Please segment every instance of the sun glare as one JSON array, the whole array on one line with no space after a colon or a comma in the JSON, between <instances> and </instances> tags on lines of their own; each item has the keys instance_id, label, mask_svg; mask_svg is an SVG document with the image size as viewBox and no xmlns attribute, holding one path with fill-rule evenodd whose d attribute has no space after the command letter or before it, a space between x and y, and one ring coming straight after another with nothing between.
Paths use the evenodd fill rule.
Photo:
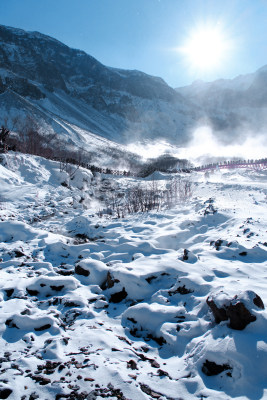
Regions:
<instances>
[{"instance_id":1,"label":"sun glare","mask_svg":"<svg viewBox=\"0 0 267 400\"><path fill-rule=\"evenodd\" d=\"M190 66L196 69L207 70L213 69L222 65L223 60L227 49L227 41L223 34L217 26L211 27L200 28L192 32L188 38L185 44L181 49L184 54L185 55Z\"/></svg>"}]
</instances>

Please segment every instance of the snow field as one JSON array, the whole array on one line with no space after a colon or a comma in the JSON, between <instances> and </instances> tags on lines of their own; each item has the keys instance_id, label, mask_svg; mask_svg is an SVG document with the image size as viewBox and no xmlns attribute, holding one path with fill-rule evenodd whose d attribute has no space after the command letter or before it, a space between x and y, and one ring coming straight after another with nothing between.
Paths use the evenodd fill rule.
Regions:
<instances>
[{"instance_id":1,"label":"snow field","mask_svg":"<svg viewBox=\"0 0 267 400\"><path fill-rule=\"evenodd\" d=\"M75 398L168 399L263 399L267 397L267 313L253 302L255 292L267 305L266 284L267 276L266 215L267 171L217 172L207 181L202 173L193 173L194 191L191 201L177 205L172 209L127 216L123 219L97 216L101 178L96 181L90 172L80 169L66 187L60 185L69 177L60 173L59 163L15 153L6 155L6 162L1 165L0 178L1 196L5 199L0 208L0 264L1 272L0 293L0 346L1 350L0 390L11 389L8 399L33 398L34 393L43 399ZM231 329L228 319L217 323L207 302L208 298L214 300L219 309L242 301L255 319L242 330ZM135 180L124 178L113 183L123 191ZM170 177L161 173L160 181L164 185Z\"/></svg>"}]
</instances>

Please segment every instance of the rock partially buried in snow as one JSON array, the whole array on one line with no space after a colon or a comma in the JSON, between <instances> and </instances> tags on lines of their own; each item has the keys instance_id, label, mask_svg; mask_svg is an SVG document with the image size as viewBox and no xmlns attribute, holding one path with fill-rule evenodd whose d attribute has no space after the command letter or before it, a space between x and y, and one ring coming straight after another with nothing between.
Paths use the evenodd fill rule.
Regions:
<instances>
[{"instance_id":1,"label":"rock partially buried in snow","mask_svg":"<svg viewBox=\"0 0 267 400\"><path fill-rule=\"evenodd\" d=\"M8 388L5 388L1 387L0 390L0 399L7 399L10 395L12 393L12 389Z\"/></svg>"},{"instance_id":2,"label":"rock partially buried in snow","mask_svg":"<svg viewBox=\"0 0 267 400\"><path fill-rule=\"evenodd\" d=\"M250 323L256 321L256 316L250 312L251 309L264 309L264 305L261 298L253 291L246 291L237 295L232 298L224 292L220 292L214 295L209 296L206 301L212 312L214 316L216 324L221 322L229 319L229 327L236 330L242 330Z\"/></svg>"},{"instance_id":3,"label":"rock partially buried in snow","mask_svg":"<svg viewBox=\"0 0 267 400\"><path fill-rule=\"evenodd\" d=\"M231 372L232 368L229 364L218 364L212 361L206 360L202 367L202 371L205 375L210 376L218 375L219 374L224 371L229 371L227 376L231 376Z\"/></svg>"},{"instance_id":4,"label":"rock partially buried in snow","mask_svg":"<svg viewBox=\"0 0 267 400\"><path fill-rule=\"evenodd\" d=\"M107 268L106 264L99 260L89 259L85 259L76 264L75 269L75 273L78 275L83 276L86 278L86 282L89 284L97 285L102 286L103 284L106 280L108 271L108 266Z\"/></svg>"}]
</instances>

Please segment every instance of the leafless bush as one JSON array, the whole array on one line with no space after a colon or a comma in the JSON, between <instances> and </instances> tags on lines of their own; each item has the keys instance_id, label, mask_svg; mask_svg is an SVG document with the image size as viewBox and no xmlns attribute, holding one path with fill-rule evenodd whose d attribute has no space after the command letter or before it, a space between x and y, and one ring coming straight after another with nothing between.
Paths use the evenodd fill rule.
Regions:
<instances>
[{"instance_id":1,"label":"leafless bush","mask_svg":"<svg viewBox=\"0 0 267 400\"><path fill-rule=\"evenodd\" d=\"M166 188L161 188L156 180L145 185L140 184L127 189L123 198L120 193L113 192L111 193L107 193L106 202L106 213L114 215L118 218L123 218L128 214L132 214L140 212L143 213L153 210L159 211L161 209L166 208L170 208L178 204L189 200L192 195L192 182L187 178L176 177L169 183ZM103 215L104 211L102 210L100 214Z\"/></svg>"}]
</instances>

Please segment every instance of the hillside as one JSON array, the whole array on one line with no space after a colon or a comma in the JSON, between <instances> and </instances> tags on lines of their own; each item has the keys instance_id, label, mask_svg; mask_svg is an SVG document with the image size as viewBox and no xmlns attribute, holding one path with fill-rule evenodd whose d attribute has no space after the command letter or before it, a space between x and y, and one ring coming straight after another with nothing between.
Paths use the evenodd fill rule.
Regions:
<instances>
[{"instance_id":1,"label":"hillside","mask_svg":"<svg viewBox=\"0 0 267 400\"><path fill-rule=\"evenodd\" d=\"M265 135L265 130L267 122L267 93L266 89L267 85L267 65L253 73L239 76L234 79L222 79L212 82L195 81L192 85L176 89L178 93L184 96L188 101L192 101L194 104L202 109L203 118L206 118L206 123L211 125L217 136L225 142L242 140L248 135L255 137L261 135Z\"/></svg>"},{"instance_id":2,"label":"hillside","mask_svg":"<svg viewBox=\"0 0 267 400\"><path fill-rule=\"evenodd\" d=\"M197 108L165 83L161 78L153 77L139 71L130 71L106 67L91 56L80 50L72 49L52 38L37 32L29 32L0 25L0 106L3 117L7 117L10 124L11 117L17 113L21 116L29 113L37 119L39 124L51 128L61 135L63 139L81 147L87 147L86 135L95 134L120 144L126 144L140 140L155 140L159 138L163 138L176 144L184 143L187 139L188 132L195 124L199 116ZM84 135L79 135L82 130Z\"/></svg>"}]
</instances>

